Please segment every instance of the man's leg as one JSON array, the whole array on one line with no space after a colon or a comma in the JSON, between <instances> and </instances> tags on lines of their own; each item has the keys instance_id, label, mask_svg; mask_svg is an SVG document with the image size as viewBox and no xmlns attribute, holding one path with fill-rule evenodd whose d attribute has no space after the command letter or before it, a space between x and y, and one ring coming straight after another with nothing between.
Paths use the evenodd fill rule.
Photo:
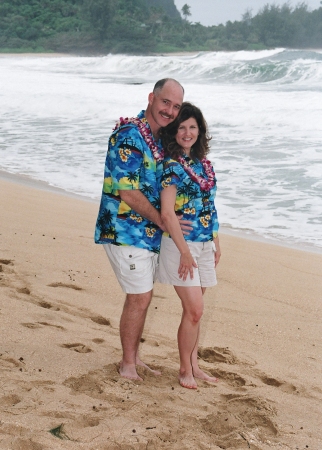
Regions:
<instances>
[{"instance_id":1,"label":"man's leg","mask_svg":"<svg viewBox=\"0 0 322 450\"><path fill-rule=\"evenodd\" d=\"M139 358L139 347L140 341L143 331L148 308L152 298L152 290L142 294L127 294L124 305L120 321L120 333L123 355L120 366L120 375L126 378L141 380L143 379L137 374L136 367L137 364L147 367Z\"/></svg>"},{"instance_id":2,"label":"man's leg","mask_svg":"<svg viewBox=\"0 0 322 450\"><path fill-rule=\"evenodd\" d=\"M151 371L156 375L160 375L160 372L149 368L139 357L139 346L144 327L147 311L152 298L153 281L157 256L156 254L147 250L128 246L123 247L105 243L104 248L110 261L112 267L123 290L127 293L120 321L120 334L123 354L120 366L120 375L128 378L141 380L136 370L136 365L144 367ZM142 290L149 289L149 291L141 293L130 293Z\"/></svg>"}]
</instances>

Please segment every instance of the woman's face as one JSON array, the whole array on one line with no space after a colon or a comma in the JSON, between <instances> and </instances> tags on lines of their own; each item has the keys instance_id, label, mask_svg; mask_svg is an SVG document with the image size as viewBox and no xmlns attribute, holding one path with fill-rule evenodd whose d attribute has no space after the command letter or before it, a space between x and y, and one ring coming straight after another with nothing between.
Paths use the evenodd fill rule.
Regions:
<instances>
[{"instance_id":1,"label":"woman's face","mask_svg":"<svg viewBox=\"0 0 322 450\"><path fill-rule=\"evenodd\" d=\"M199 133L199 128L197 122L195 118L191 117L179 125L176 136L175 137L178 144L185 152L189 157L191 148L195 143L197 141Z\"/></svg>"}]
</instances>

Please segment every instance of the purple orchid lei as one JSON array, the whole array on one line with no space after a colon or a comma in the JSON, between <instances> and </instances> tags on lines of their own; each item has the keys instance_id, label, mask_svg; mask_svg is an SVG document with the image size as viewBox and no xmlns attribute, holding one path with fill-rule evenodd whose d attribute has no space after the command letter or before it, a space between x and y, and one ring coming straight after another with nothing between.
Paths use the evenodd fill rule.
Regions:
<instances>
[{"instance_id":1,"label":"purple orchid lei","mask_svg":"<svg viewBox=\"0 0 322 450\"><path fill-rule=\"evenodd\" d=\"M140 119L138 117L126 118L121 117L114 127L113 132L121 126L131 123L136 125L138 128L140 133L153 154L154 158L157 162L162 162L164 158L164 150L159 150L158 146L156 145L146 118Z\"/></svg>"},{"instance_id":2,"label":"purple orchid lei","mask_svg":"<svg viewBox=\"0 0 322 450\"><path fill-rule=\"evenodd\" d=\"M202 191L209 191L215 184L215 174L213 170L211 162L205 158L200 161L202 165L208 179L207 180L201 176L196 174L192 168L189 162L183 157L179 155L178 160L182 165L185 171L193 181L199 184Z\"/></svg>"}]
</instances>

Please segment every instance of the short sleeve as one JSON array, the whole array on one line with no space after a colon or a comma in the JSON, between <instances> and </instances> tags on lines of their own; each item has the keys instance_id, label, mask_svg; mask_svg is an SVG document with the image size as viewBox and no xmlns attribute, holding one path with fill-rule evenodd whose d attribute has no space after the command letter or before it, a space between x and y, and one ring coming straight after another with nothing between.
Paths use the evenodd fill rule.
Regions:
<instances>
[{"instance_id":1,"label":"short sleeve","mask_svg":"<svg viewBox=\"0 0 322 450\"><path fill-rule=\"evenodd\" d=\"M178 185L182 177L182 172L183 170L181 164L173 160L168 160L163 163L163 172L161 178L161 190L162 190L172 185Z\"/></svg>"},{"instance_id":2,"label":"short sleeve","mask_svg":"<svg viewBox=\"0 0 322 450\"><path fill-rule=\"evenodd\" d=\"M109 166L109 170L112 180L112 186L113 190L132 190L139 189L140 179L140 172L144 156L143 141L142 137L136 128L132 127L125 127L120 130L111 136L110 141L108 160Z\"/></svg>"}]
</instances>

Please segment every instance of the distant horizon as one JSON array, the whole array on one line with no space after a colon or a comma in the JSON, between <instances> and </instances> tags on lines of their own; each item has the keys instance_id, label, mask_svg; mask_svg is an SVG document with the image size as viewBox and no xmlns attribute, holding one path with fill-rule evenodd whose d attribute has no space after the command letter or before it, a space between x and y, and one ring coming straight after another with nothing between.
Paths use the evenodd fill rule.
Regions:
<instances>
[{"instance_id":1,"label":"distant horizon","mask_svg":"<svg viewBox=\"0 0 322 450\"><path fill-rule=\"evenodd\" d=\"M179 12L181 12L181 9L185 3L190 7L191 16L187 17L190 22L199 22L205 26L224 24L228 21L238 21L242 20L242 16L248 9L251 10L253 15L255 15L267 4L275 4L279 6L287 3L293 8L300 3L298 0L292 0L288 1L282 0L241 0L236 4L236 0L173 0ZM314 10L321 7L320 0L309 0L303 2L308 5L308 10Z\"/></svg>"}]
</instances>

